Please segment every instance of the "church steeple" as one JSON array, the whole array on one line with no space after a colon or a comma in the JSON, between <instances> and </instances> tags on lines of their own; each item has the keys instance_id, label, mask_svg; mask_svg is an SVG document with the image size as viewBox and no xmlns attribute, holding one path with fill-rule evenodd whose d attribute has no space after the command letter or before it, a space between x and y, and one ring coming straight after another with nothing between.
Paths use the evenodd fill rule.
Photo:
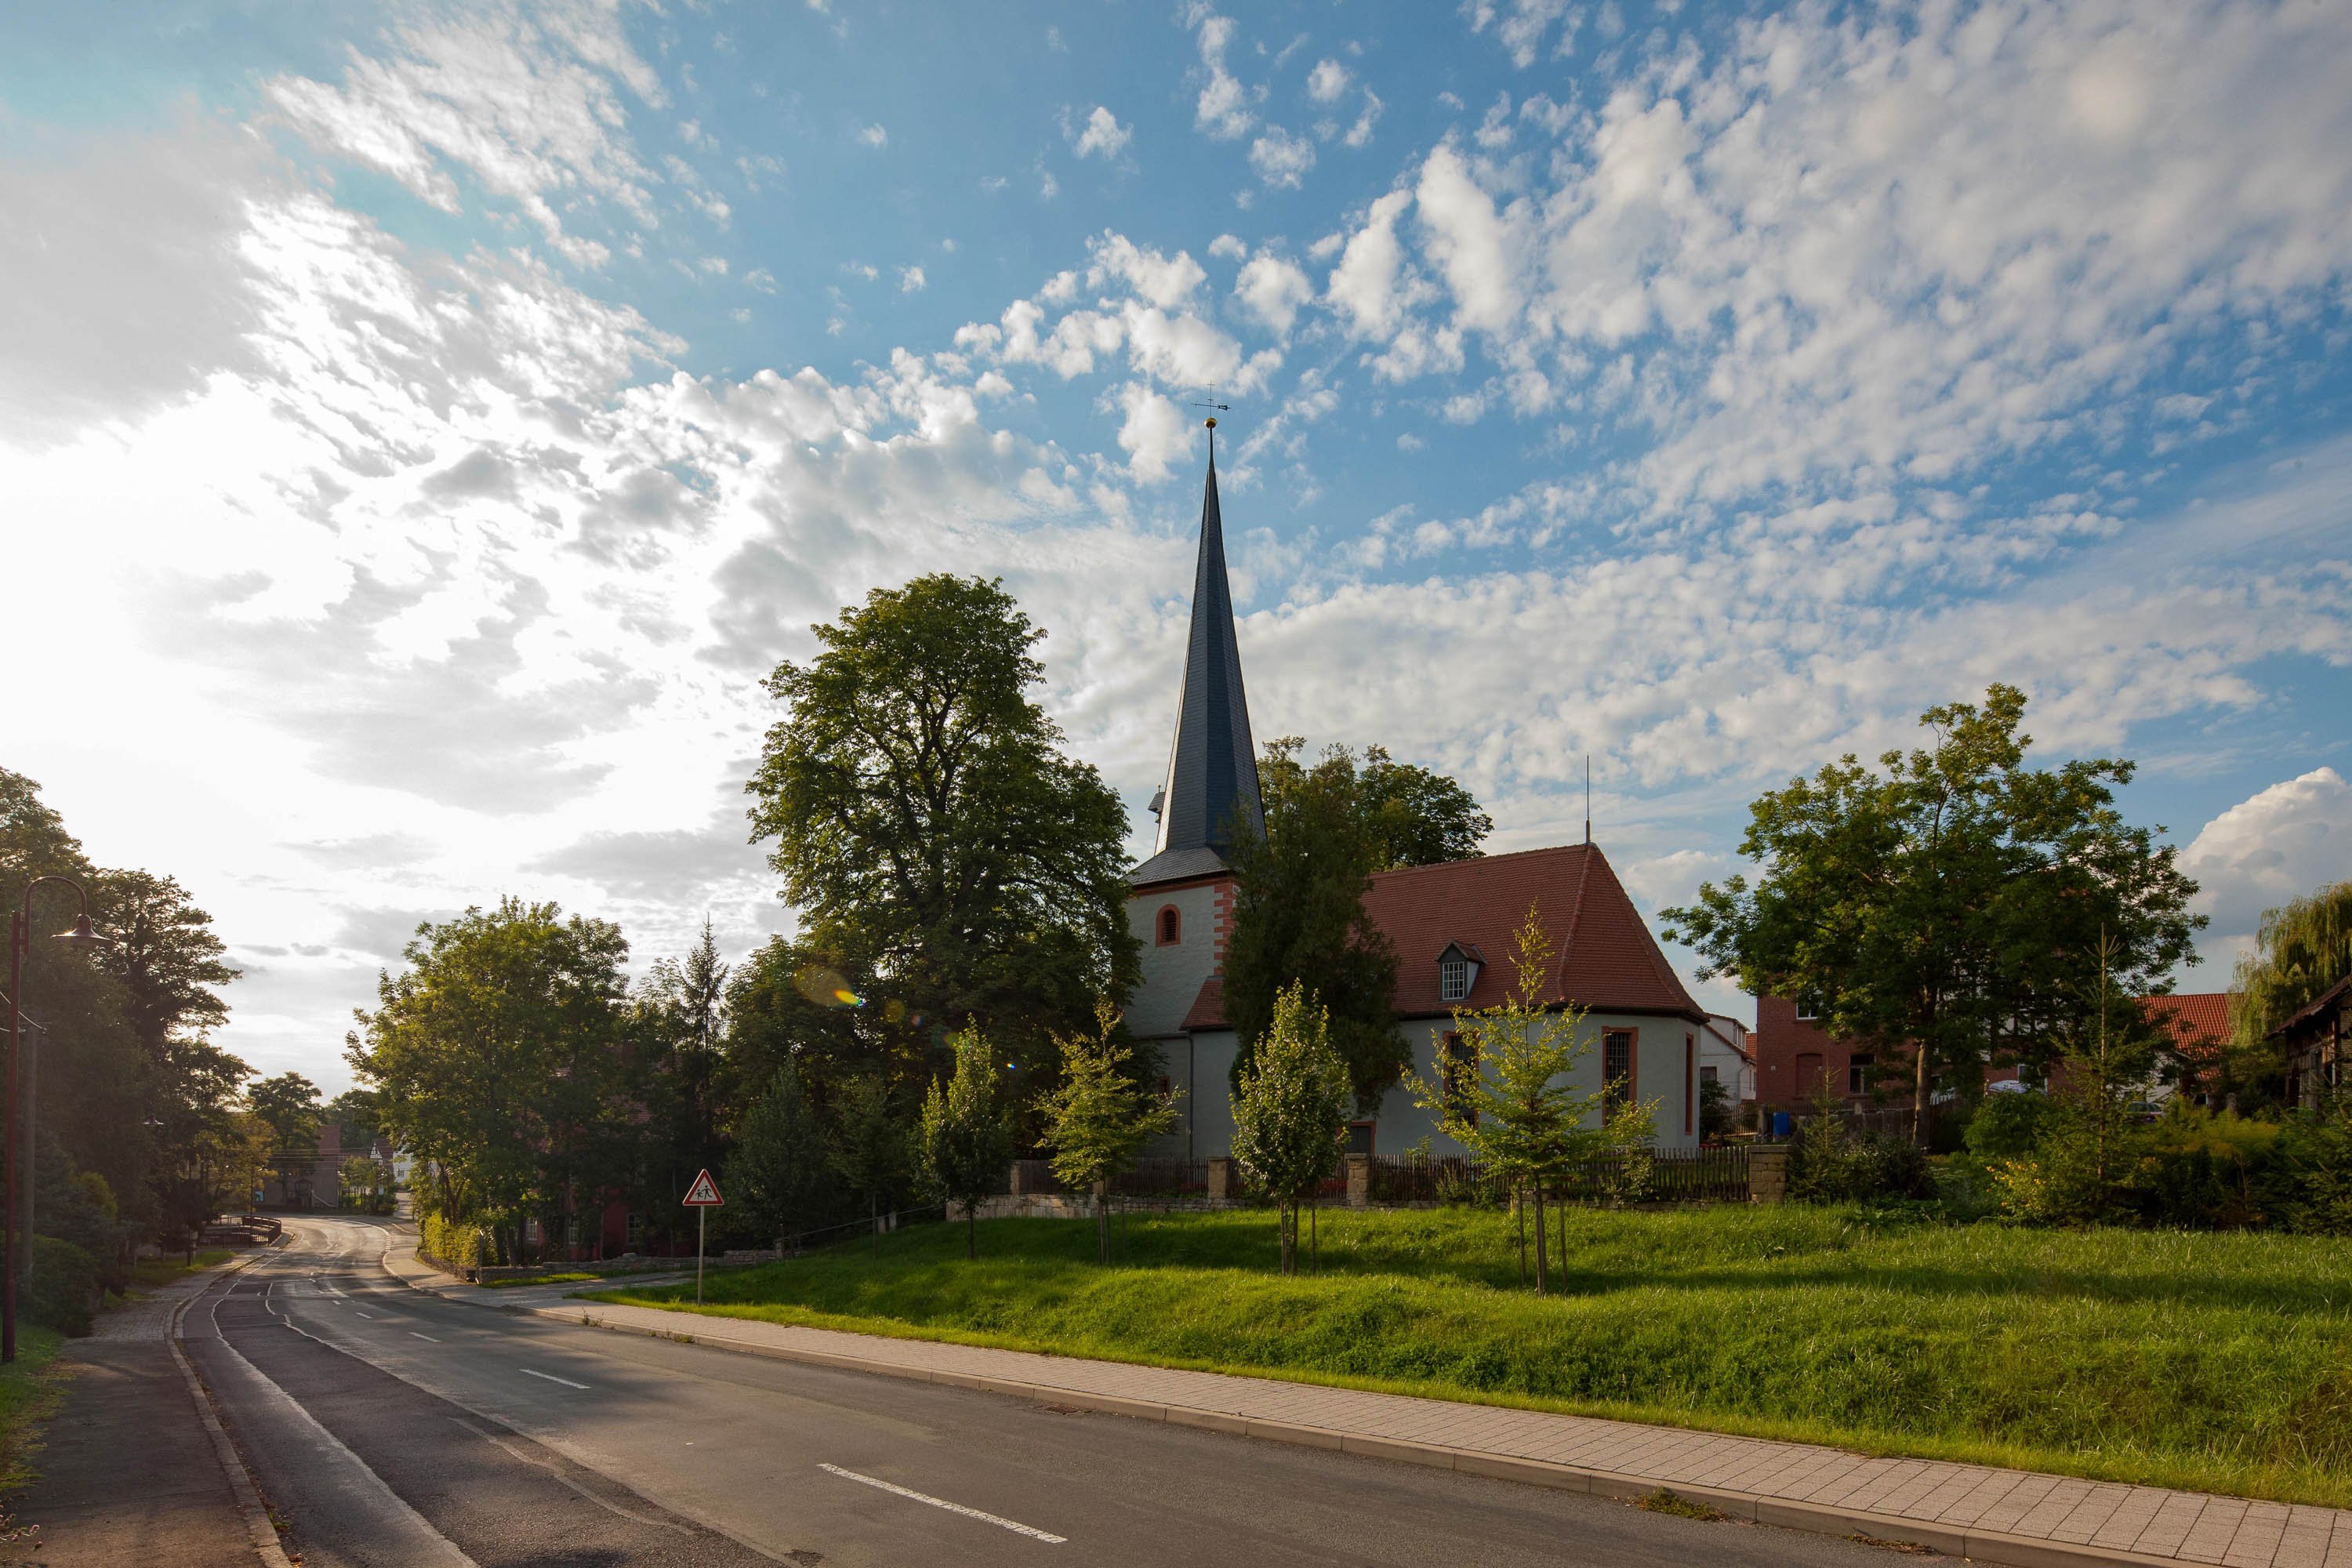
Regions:
<instances>
[{"instance_id":1,"label":"church steeple","mask_svg":"<svg viewBox=\"0 0 2352 1568\"><path fill-rule=\"evenodd\" d=\"M1211 456L1205 485L1186 663L1174 740L1159 805L1159 823L1153 856L1133 874L1136 883L1202 874L1223 868L1239 836L1263 833L1263 808L1238 651L1223 540L1213 449L1215 420L1211 418Z\"/></svg>"}]
</instances>

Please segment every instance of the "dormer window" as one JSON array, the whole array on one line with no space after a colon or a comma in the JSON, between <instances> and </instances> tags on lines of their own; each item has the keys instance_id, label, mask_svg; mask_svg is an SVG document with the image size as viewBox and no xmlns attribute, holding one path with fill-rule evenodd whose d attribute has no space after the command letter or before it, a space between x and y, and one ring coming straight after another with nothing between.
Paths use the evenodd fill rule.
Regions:
<instances>
[{"instance_id":1,"label":"dormer window","mask_svg":"<svg viewBox=\"0 0 2352 1568\"><path fill-rule=\"evenodd\" d=\"M1483 960L1475 947L1455 942L1448 945L1438 957L1440 1001L1451 1003L1465 1001L1475 983L1477 973Z\"/></svg>"}]
</instances>

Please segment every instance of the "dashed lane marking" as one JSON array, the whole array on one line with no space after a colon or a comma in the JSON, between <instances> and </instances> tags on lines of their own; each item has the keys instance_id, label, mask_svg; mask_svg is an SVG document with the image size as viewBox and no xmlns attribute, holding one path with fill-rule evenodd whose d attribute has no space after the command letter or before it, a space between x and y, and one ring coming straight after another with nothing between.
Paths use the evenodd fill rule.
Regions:
<instances>
[{"instance_id":1,"label":"dashed lane marking","mask_svg":"<svg viewBox=\"0 0 2352 1568\"><path fill-rule=\"evenodd\" d=\"M526 1367L518 1369L526 1374L562 1384L575 1389L586 1391L590 1385Z\"/></svg>"},{"instance_id":2,"label":"dashed lane marking","mask_svg":"<svg viewBox=\"0 0 2352 1568\"><path fill-rule=\"evenodd\" d=\"M1066 1538L1013 1521L917 1491L877 1478L846 1469L828 1463L820 1463L818 1468L831 1474L954 1513L986 1522L1046 1543L1055 1544L1066 1543Z\"/></svg>"}]
</instances>

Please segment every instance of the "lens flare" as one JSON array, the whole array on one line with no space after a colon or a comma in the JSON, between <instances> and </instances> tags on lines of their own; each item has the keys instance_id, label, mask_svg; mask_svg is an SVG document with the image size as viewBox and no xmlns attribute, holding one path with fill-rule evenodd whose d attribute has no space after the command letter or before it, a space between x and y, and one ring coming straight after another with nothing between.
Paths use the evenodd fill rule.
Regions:
<instances>
[{"instance_id":1,"label":"lens flare","mask_svg":"<svg viewBox=\"0 0 2352 1568\"><path fill-rule=\"evenodd\" d=\"M819 964L808 964L796 971L793 977L794 987L808 1002L820 1006L854 1009L864 1005L864 998L850 988L845 977L830 967Z\"/></svg>"}]
</instances>

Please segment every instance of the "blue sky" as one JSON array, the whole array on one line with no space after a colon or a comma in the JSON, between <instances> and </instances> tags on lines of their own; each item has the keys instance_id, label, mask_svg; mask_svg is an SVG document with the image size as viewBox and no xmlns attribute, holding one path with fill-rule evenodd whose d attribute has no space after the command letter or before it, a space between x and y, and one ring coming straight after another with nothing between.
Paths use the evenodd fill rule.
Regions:
<instances>
[{"instance_id":1,"label":"blue sky","mask_svg":"<svg viewBox=\"0 0 2352 1568\"><path fill-rule=\"evenodd\" d=\"M410 924L511 890L622 919L645 959L678 948L708 910L736 952L791 921L740 828L740 782L769 714L756 678L866 588L935 567L1003 575L1049 634L1050 706L1143 824L1171 726L1208 400L1228 403L1220 462L1256 730L1391 749L1464 777L1517 848L1576 837L1589 752L1599 837L1648 908L1728 872L1749 797L1840 752L1906 742L1918 710L2008 679L2028 689L2042 751L2139 758L2127 811L2169 826L2208 887L2214 987L2264 904L2352 869L2352 14L2333 5L2081 3L1782 7L1589 5L874 6L830 5L16 6L0 22L0 459L36 646L85 650L77 679L28 682L4 762L39 779L100 859L174 871L215 914L247 971L229 1041L260 1066L341 1082L340 1035Z\"/></svg>"}]
</instances>

